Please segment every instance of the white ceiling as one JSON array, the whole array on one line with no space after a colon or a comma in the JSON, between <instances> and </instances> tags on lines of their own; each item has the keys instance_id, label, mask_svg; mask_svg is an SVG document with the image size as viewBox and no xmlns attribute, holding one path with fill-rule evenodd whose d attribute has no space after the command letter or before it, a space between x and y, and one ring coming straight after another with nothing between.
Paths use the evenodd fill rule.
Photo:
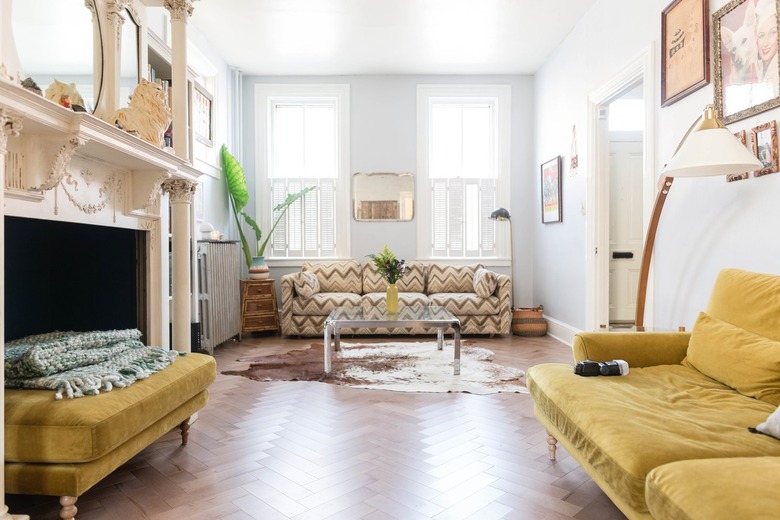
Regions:
<instances>
[{"instance_id":1,"label":"white ceiling","mask_svg":"<svg viewBox=\"0 0 780 520\"><path fill-rule=\"evenodd\" d=\"M246 75L429 74L533 74L596 0L202 0L195 3L191 23L206 36L229 65L236 66Z\"/></svg>"}]
</instances>

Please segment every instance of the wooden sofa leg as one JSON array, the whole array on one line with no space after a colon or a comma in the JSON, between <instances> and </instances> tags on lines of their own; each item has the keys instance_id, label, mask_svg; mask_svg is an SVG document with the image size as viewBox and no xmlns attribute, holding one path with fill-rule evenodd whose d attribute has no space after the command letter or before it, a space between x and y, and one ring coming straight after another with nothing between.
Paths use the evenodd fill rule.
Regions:
<instances>
[{"instance_id":1,"label":"wooden sofa leg","mask_svg":"<svg viewBox=\"0 0 780 520\"><path fill-rule=\"evenodd\" d=\"M547 438L549 458L551 461L555 461L556 459L557 439L547 430Z\"/></svg>"},{"instance_id":2,"label":"wooden sofa leg","mask_svg":"<svg viewBox=\"0 0 780 520\"><path fill-rule=\"evenodd\" d=\"M77 508L75 505L78 497L68 496L61 496L59 500L60 505L62 506L60 511L59 516L62 520L70 520L74 518L77 512Z\"/></svg>"},{"instance_id":3,"label":"wooden sofa leg","mask_svg":"<svg viewBox=\"0 0 780 520\"><path fill-rule=\"evenodd\" d=\"M182 442L181 446L186 446L188 442L188 438L189 434L190 424L189 425L190 418L186 418L180 425L181 434Z\"/></svg>"}]
</instances>

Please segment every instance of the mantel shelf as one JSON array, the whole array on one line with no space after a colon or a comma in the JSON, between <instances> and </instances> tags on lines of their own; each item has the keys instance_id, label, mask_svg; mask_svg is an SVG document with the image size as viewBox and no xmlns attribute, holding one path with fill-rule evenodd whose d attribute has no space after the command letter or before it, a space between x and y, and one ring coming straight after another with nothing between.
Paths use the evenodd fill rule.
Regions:
<instances>
[{"instance_id":1,"label":"mantel shelf","mask_svg":"<svg viewBox=\"0 0 780 520\"><path fill-rule=\"evenodd\" d=\"M64 143L73 138L84 140L85 144L78 150L78 154L95 159L110 165L130 171L142 171L159 170L168 172L172 176L194 181L203 174L188 162L151 144L113 126L91 114L75 112L60 106L20 86L0 80L0 106L22 119L22 136L33 136L50 141L60 140Z\"/></svg>"}]
</instances>

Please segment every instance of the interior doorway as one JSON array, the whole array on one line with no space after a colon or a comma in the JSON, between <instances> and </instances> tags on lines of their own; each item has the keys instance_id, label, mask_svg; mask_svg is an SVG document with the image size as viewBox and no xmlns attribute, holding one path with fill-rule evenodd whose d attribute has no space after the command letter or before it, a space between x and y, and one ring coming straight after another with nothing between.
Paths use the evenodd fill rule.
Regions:
<instances>
[{"instance_id":1,"label":"interior doorway","mask_svg":"<svg viewBox=\"0 0 780 520\"><path fill-rule=\"evenodd\" d=\"M609 292L609 317L608 326L609 330L633 327L635 323L636 303L643 244L643 146L644 112L643 86L641 82L628 91L620 95L606 106L606 113L609 162L609 202L608 206L609 222Z\"/></svg>"},{"instance_id":2,"label":"interior doorway","mask_svg":"<svg viewBox=\"0 0 780 520\"><path fill-rule=\"evenodd\" d=\"M612 79L589 96L589 130L592 137L589 142L590 155L588 165L590 173L587 189L587 224L588 268L586 314L587 330L620 330L633 326L644 235L655 191L654 130L654 102L653 73L654 69L652 49L647 48ZM646 325L652 322L652 287L648 286L648 312L644 313Z\"/></svg>"}]
</instances>

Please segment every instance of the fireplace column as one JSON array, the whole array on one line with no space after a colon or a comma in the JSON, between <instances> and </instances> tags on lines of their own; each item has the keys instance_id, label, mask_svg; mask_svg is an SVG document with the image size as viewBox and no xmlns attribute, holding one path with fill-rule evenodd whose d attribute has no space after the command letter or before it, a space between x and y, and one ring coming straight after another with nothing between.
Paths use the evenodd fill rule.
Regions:
<instances>
[{"instance_id":1,"label":"fireplace column","mask_svg":"<svg viewBox=\"0 0 780 520\"><path fill-rule=\"evenodd\" d=\"M198 184L188 180L176 178L163 181L162 188L169 196L171 208L172 276L172 312L173 334L171 345L173 349L183 352L191 352L191 302L190 298L191 286L191 261L190 257L191 249L190 210L193 196Z\"/></svg>"},{"instance_id":2,"label":"fireplace column","mask_svg":"<svg viewBox=\"0 0 780 520\"><path fill-rule=\"evenodd\" d=\"M171 44L172 56L171 65L172 71L171 86L172 90L173 140L173 146L177 157L190 161L189 148L188 110L187 65L187 25L188 17L192 15L193 9L192 0L164 0L164 6L169 12L171 16L171 33L172 39Z\"/></svg>"},{"instance_id":3,"label":"fireplace column","mask_svg":"<svg viewBox=\"0 0 780 520\"><path fill-rule=\"evenodd\" d=\"M5 157L7 153L8 136L18 136L22 126L21 118L13 117L4 109L0 107L0 273L5 277L4 254L4 211L5 203L4 199L5 175ZM4 350L4 316L5 312L4 305L4 290L0 290L0 338L0 350ZM23 519L30 520L27 515L10 515L3 499L0 503L0 520ZM0 401L4 401L4 371L0 369ZM4 436L0 436L0 455L4 464ZM0 431L4 431L4 414L0 413ZM4 474L0 471L0 487L4 491Z\"/></svg>"}]
</instances>

